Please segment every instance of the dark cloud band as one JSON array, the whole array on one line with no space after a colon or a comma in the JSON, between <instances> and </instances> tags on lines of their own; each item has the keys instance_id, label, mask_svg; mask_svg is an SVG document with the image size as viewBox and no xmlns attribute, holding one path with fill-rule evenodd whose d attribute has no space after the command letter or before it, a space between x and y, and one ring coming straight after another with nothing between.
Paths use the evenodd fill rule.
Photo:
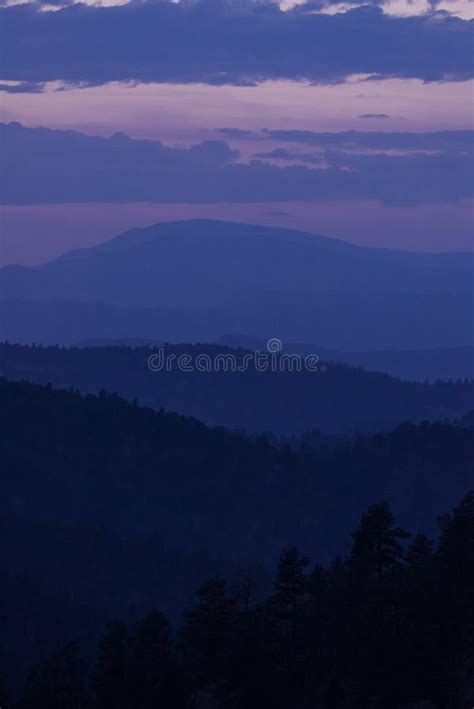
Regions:
<instances>
[{"instance_id":1,"label":"dark cloud band","mask_svg":"<svg viewBox=\"0 0 474 709\"><path fill-rule=\"evenodd\" d=\"M4 147L2 162L9 181L0 181L0 204L17 204L84 202L174 202L195 203L282 202L296 200L316 201L358 199L374 199L390 205L416 205L424 203L455 203L472 196L473 176L472 156L468 151L457 150L401 155L359 154L335 147L323 150L324 164L316 167L317 155L312 166L302 164L281 166L270 164L267 159L254 160L247 164L239 162L240 154L223 141L208 141L186 148L171 148L156 141L134 140L120 133L109 138L93 137L75 132L25 128L19 124L0 125L0 142ZM295 153L284 151L266 154L266 158L294 159ZM367 134L352 133L355 142ZM443 134L445 145L450 141L448 132ZM394 143L398 134L388 134ZM337 138L343 134L323 134Z\"/></svg>"},{"instance_id":2,"label":"dark cloud band","mask_svg":"<svg viewBox=\"0 0 474 709\"><path fill-rule=\"evenodd\" d=\"M268 140L319 147L325 149L334 149L347 150L354 148L377 150L439 151L446 152L472 152L474 132L470 130L452 130L424 132L357 131L353 130L336 132L318 132L303 130L274 130L264 129L260 131L244 131L232 128L220 128L216 131L229 139L262 140Z\"/></svg>"},{"instance_id":3,"label":"dark cloud band","mask_svg":"<svg viewBox=\"0 0 474 709\"><path fill-rule=\"evenodd\" d=\"M2 8L1 15L3 50L2 79L35 82L58 80L74 83L101 83L110 81L189 82L252 84L267 79L287 79L326 83L342 81L351 74L366 74L382 77L420 78L426 81L462 80L473 76L472 47L472 23L440 13L423 16L396 18L384 14L376 4L333 15L310 12L310 6L284 12L273 2L203 0L175 3L163 0L157 2L136 2L108 8L76 4L46 13L35 3Z\"/></svg>"}]
</instances>

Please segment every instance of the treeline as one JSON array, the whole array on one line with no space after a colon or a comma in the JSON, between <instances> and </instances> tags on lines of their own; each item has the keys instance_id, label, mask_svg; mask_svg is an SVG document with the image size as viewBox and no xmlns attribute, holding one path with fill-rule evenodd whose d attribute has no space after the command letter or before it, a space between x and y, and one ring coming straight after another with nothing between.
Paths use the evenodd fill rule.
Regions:
<instances>
[{"instance_id":1,"label":"treeline","mask_svg":"<svg viewBox=\"0 0 474 709\"><path fill-rule=\"evenodd\" d=\"M355 438L337 446L319 444L313 438L301 445L274 446L266 436L253 439L171 413L144 408L103 391L97 396L0 379L0 460L4 474L1 481L0 513L21 521L42 521L100 525L127 537L157 533L171 546L211 552L222 558L268 558L292 540L309 549L330 558L340 548L362 509L379 499L388 499L401 515L403 524L429 526L447 502L451 504L474 485L474 432L459 425L403 423L390 433Z\"/></svg>"},{"instance_id":2,"label":"treeline","mask_svg":"<svg viewBox=\"0 0 474 709\"><path fill-rule=\"evenodd\" d=\"M439 519L440 532L436 545L423 533L411 538L396 522L387 502L370 506L360 520L346 558L337 557L328 567L315 566L295 547L287 548L279 559L270 596L255 599L254 580L249 572L230 583L215 577L203 584L175 633L163 614L153 611L131 626L121 622L110 623L102 634L94 660L86 662L74 642L37 665L30 674L16 703L9 703L5 690L1 709L183 709L193 707L220 709L396 709L419 705L441 709L465 709L474 703L474 493L469 493L453 511Z\"/></svg>"},{"instance_id":3,"label":"treeline","mask_svg":"<svg viewBox=\"0 0 474 709\"><path fill-rule=\"evenodd\" d=\"M161 408L194 417L209 425L220 425L250 433L299 434L308 429L318 429L325 434L344 434L369 433L392 430L400 421L435 421L458 418L474 408L474 381L467 379L432 383L403 381L385 374L368 371L333 362L320 362L317 371L294 371L288 363L281 371L259 371L255 363L251 360L244 371L228 371L229 359L240 367L246 354L245 350L207 344L180 344L163 346L163 361L172 362L171 369L151 370L147 364L156 349L143 347L95 347L89 348L24 346L0 343L0 369L7 378L17 380L25 378L40 384L50 383L57 387L74 387L85 393L98 393L102 388L156 409ZM193 366L201 355L212 363L210 371L199 371ZM181 356L187 357L187 369L180 369L176 363Z\"/></svg>"}]
</instances>

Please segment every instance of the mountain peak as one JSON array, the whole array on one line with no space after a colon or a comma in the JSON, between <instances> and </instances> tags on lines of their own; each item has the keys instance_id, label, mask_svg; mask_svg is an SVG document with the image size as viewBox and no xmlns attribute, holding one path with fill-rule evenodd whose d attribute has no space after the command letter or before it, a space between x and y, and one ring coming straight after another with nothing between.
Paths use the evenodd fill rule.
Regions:
<instances>
[{"instance_id":1,"label":"mountain peak","mask_svg":"<svg viewBox=\"0 0 474 709\"><path fill-rule=\"evenodd\" d=\"M408 349L471 344L473 261L461 254L419 254L363 248L307 233L264 226L204 219L164 222L126 232L99 246L70 253L58 260L33 269L0 270L0 287L3 299L44 301L59 300L144 308L165 308L199 323L204 335L214 337L228 330L282 335L286 341L319 342L336 349ZM134 328L133 332L121 331L118 336L146 336ZM157 329L156 336L160 340L164 334Z\"/></svg>"},{"instance_id":2,"label":"mountain peak","mask_svg":"<svg viewBox=\"0 0 474 709\"><path fill-rule=\"evenodd\" d=\"M263 239L291 243L307 244L311 246L334 250L345 250L354 252L373 251L337 239L292 229L232 221L203 218L159 222L143 227L137 227L123 232L112 239L92 247L70 251L59 257L58 261L80 257L94 253L102 253L133 248L158 239L199 240L216 240L217 244L221 239L234 240Z\"/></svg>"}]
</instances>

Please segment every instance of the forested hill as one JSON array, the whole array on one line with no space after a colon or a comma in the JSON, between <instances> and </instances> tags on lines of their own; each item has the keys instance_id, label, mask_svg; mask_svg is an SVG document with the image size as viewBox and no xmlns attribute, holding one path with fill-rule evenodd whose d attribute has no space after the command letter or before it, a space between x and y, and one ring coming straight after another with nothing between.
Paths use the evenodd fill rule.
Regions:
<instances>
[{"instance_id":1,"label":"forested hill","mask_svg":"<svg viewBox=\"0 0 474 709\"><path fill-rule=\"evenodd\" d=\"M170 370L152 371L148 365L149 359L157 351L151 348L107 347L77 348L25 346L2 344L0 348L0 366L4 375L10 379L24 379L43 384L50 383L58 387L74 387L85 393L97 393L103 388L157 409L162 408L195 417L209 425L221 425L250 432L299 433L309 429L319 429L325 433L344 433L387 431L405 419L413 421L455 419L474 409L474 381L425 383L407 382L380 373L370 372L331 362L322 362L316 371L259 371L253 359L245 371L226 371L222 358L230 357L240 364L246 355L244 350L217 345L168 345L163 349L164 357L172 357ZM203 354L212 365L220 357L220 365L213 366L207 371L196 371L195 362ZM187 367L181 369L176 365L179 355L189 356Z\"/></svg>"},{"instance_id":2,"label":"forested hill","mask_svg":"<svg viewBox=\"0 0 474 709\"><path fill-rule=\"evenodd\" d=\"M21 512L22 519L63 520L105 524L122 533L138 535L159 532L168 544L204 551L231 558L270 554L292 539L324 553L335 551L362 509L373 500L390 499L407 525L413 518L419 525L430 521L451 501L457 500L474 482L474 433L464 428L439 424L415 426L405 423L389 434L357 439L343 447L295 450L273 448L264 438L253 441L220 429L209 428L195 420L130 404L116 396L101 393L98 397L2 380L0 391L1 404L3 512ZM337 522L331 519L337 509Z\"/></svg>"},{"instance_id":3,"label":"forested hill","mask_svg":"<svg viewBox=\"0 0 474 709\"><path fill-rule=\"evenodd\" d=\"M3 560L2 607L9 609L14 599L16 611L1 613L0 626L5 664L21 669L26 649L16 638L27 638L30 656L72 636L92 638L99 623L119 613L140 612L155 604L174 615L187 603L194 587L207 576L231 571L242 565L255 567L263 580L283 547L296 543L320 562L341 551L364 508L387 498L404 526L433 533L435 518L474 486L474 432L460 426L404 423L391 433L356 439L339 447L275 448L264 438L253 440L174 414L153 411L104 393L94 396L2 379L0 383L0 465L3 472L0 493L0 556Z\"/></svg>"},{"instance_id":4,"label":"forested hill","mask_svg":"<svg viewBox=\"0 0 474 709\"><path fill-rule=\"evenodd\" d=\"M465 427L442 424L402 424L391 433L364 437L336 447L276 448L263 437L254 440L171 413L143 408L102 392L98 397L2 379L0 386L1 461L4 472L2 480L2 511L7 514L20 514L21 519L64 520L110 524L115 531L136 535L159 531L169 544L217 552L224 558L248 558L265 550L266 555L291 540L310 545L320 553L333 553L365 505L380 499L390 499L405 522L431 523L437 512L460 497L474 482L474 432ZM331 515L337 508L337 526Z\"/></svg>"},{"instance_id":5,"label":"forested hill","mask_svg":"<svg viewBox=\"0 0 474 709\"><path fill-rule=\"evenodd\" d=\"M3 472L0 495L0 556L3 560L0 602L7 611L0 616L0 663L17 679L29 663L72 637L93 644L99 626L113 617L141 613L155 605L174 616L189 602L193 589L207 577L217 573L234 574L241 566L252 567L264 585L271 567L283 548L295 543L320 562L343 550L362 512L371 504L388 499L403 526L435 534L434 519L474 486L474 432L460 426L404 423L391 433L358 439L339 447L274 448L265 438L252 440L224 430L209 428L193 419L144 408L103 392L98 397L2 379L0 383L0 464Z\"/></svg>"},{"instance_id":6,"label":"forested hill","mask_svg":"<svg viewBox=\"0 0 474 709\"><path fill-rule=\"evenodd\" d=\"M194 419L141 407L103 391L97 396L0 379L0 417L2 470L2 510L9 513L20 510L23 519L36 518L110 522L115 530L135 534L159 530L171 542L208 550L218 548L223 555L248 557L257 551L268 551L294 539L318 547L323 539L335 551L338 538L344 538L340 520L347 517L348 529L363 507L375 500L389 498L409 525L412 513L418 524L431 520L451 500L456 501L474 482L474 432L463 425L403 423L390 433L357 438L338 446L275 447L265 436L253 439L219 428L210 428ZM331 517L334 508L338 509L337 529Z\"/></svg>"},{"instance_id":7,"label":"forested hill","mask_svg":"<svg viewBox=\"0 0 474 709\"><path fill-rule=\"evenodd\" d=\"M230 579L214 577L201 584L180 620L172 624L158 608L136 618L124 617L106 625L92 652L71 641L32 667L20 691L18 704L10 704L6 687L0 679L0 696L4 709L101 709L189 709L195 707L235 709L292 709L296 706L329 709L422 709L459 709L471 706L474 690L472 631L474 627L474 607L472 603L472 572L474 545L474 492L469 493L452 511L441 516L437 541L422 534L413 535L399 526L387 502L368 507L353 533L348 553L323 567L294 547L285 548L276 566L271 591L266 597L257 592L256 578L250 569Z\"/></svg>"}]
</instances>

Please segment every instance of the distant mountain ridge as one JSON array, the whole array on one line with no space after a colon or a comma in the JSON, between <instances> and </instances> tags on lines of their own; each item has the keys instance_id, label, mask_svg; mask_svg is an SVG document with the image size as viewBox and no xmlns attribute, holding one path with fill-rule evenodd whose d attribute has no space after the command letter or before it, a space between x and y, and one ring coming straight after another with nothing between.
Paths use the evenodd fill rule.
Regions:
<instances>
[{"instance_id":1,"label":"distant mountain ridge","mask_svg":"<svg viewBox=\"0 0 474 709\"><path fill-rule=\"evenodd\" d=\"M474 268L473 255L465 253L423 254L364 248L305 233L259 226L207 220L192 220L183 222L167 222L128 232L105 244L69 253L56 260L35 268L11 266L0 269L0 292L2 301L68 301L90 305L99 303L116 307L163 308L174 313L177 323L190 319L200 323L202 340L214 339L224 332L269 332L286 340L323 342L327 348L356 349L403 349L447 347L474 344L473 322ZM147 331L111 333L111 337L138 337L166 339L167 333ZM192 340L184 325L180 339ZM85 332L77 339L88 339L98 335ZM58 323L57 342L61 342L61 328Z\"/></svg>"},{"instance_id":2,"label":"distant mountain ridge","mask_svg":"<svg viewBox=\"0 0 474 709\"><path fill-rule=\"evenodd\" d=\"M454 380L468 378L474 378L474 346L425 350L391 350L355 351L331 350L316 344L292 342L282 342L282 351L299 354L303 356L314 353L318 355L321 360L343 363L353 367L361 367L366 370L386 373L406 380L419 381ZM267 340L255 337L242 335L225 335L217 339L216 343L235 348L240 347L246 349L265 350Z\"/></svg>"},{"instance_id":3,"label":"distant mountain ridge","mask_svg":"<svg viewBox=\"0 0 474 709\"><path fill-rule=\"evenodd\" d=\"M176 238L202 238L202 229L206 230L207 234L219 232L224 228L227 234L252 237L265 238L269 236L273 239L280 239L288 243L299 244L305 244L310 240L319 247L333 250L358 251L364 248L339 239L307 233L303 231L221 220L203 218L180 221L169 221L148 226L130 229L107 241L91 247L74 249L58 257L57 261L73 258L87 257L91 252L98 253L122 251L142 245L162 236L172 236ZM385 252L385 248L376 251Z\"/></svg>"},{"instance_id":4,"label":"distant mountain ridge","mask_svg":"<svg viewBox=\"0 0 474 709\"><path fill-rule=\"evenodd\" d=\"M147 308L118 306L101 303L86 303L55 299L47 301L11 300L0 301L0 335L2 340L27 344L34 343L48 345L56 344L75 345L86 341L147 340L155 342L159 340L178 341L185 339L199 340L203 329L200 320L193 316L164 307Z\"/></svg>"},{"instance_id":5,"label":"distant mountain ridge","mask_svg":"<svg viewBox=\"0 0 474 709\"><path fill-rule=\"evenodd\" d=\"M86 393L98 393L102 388L156 409L164 409L195 417L208 425L219 425L252 433L297 434L316 429L326 434L385 431L408 419L416 422L458 419L474 409L474 381L429 384L402 381L381 373L365 371L336 363L330 363L317 371L259 370L253 361L242 371L212 367L207 371L178 367L151 369L148 359L158 351L152 347L92 347L86 348L26 347L4 344L0 346L0 366L3 375L13 380L27 379L38 384L52 384L58 387L72 387ZM232 357L241 364L245 350L233 350L222 345L196 344L164 345L162 354L174 362L183 354L190 365L202 354L212 363L216 357Z\"/></svg>"},{"instance_id":6,"label":"distant mountain ridge","mask_svg":"<svg viewBox=\"0 0 474 709\"><path fill-rule=\"evenodd\" d=\"M125 265L131 275L134 267L141 266L144 279L153 274L168 275L167 284L174 282L169 277L169 267L176 266L196 271L213 278L220 286L229 284L219 276L220 271L235 279L235 286L256 283L270 292L279 292L279 286L307 294L318 293L374 293L473 293L474 254L469 252L421 253L362 247L339 240L294 230L205 219L193 219L185 221L165 222L126 231L113 239L93 247L73 250L39 267L5 266L0 272L4 280L12 270L33 280L29 283L40 290L47 288L41 276L57 278L74 264L79 268L85 264L89 268L107 265L101 258L107 257L110 270L109 277L121 275L117 270ZM101 290L95 302L115 302L119 304L156 305L153 299L159 297L158 283L155 292L136 293L137 302L132 303L133 293L126 289L120 296L115 291L111 299L111 282L88 283ZM80 293L82 300L90 301L94 299L90 291ZM50 284L51 293L63 285L60 281ZM289 276L298 276L298 281L292 284ZM53 293L57 297L64 297L64 291ZM69 286L77 288L80 284L73 282ZM72 269L68 275L78 277ZM145 258L155 258L152 264ZM72 300L74 295L71 290L68 295Z\"/></svg>"}]
</instances>

